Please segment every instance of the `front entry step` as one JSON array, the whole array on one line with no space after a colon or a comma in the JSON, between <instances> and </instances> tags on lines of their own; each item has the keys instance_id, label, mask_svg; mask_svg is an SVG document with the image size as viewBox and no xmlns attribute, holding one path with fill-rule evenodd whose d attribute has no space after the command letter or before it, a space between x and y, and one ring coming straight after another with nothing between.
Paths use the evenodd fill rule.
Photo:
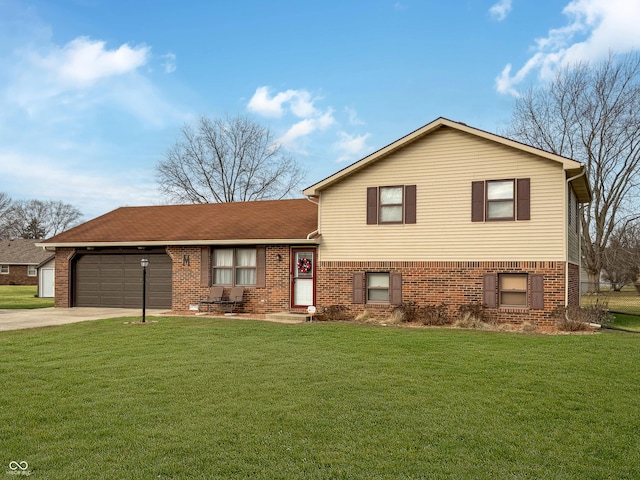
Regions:
<instances>
[{"instance_id":1,"label":"front entry step","mask_svg":"<svg viewBox=\"0 0 640 480\"><path fill-rule=\"evenodd\" d=\"M265 315L266 319L271 321L283 323L289 323L294 324L299 323L303 323L309 319L309 315L301 313L293 313L284 311L284 312L271 313Z\"/></svg>"}]
</instances>

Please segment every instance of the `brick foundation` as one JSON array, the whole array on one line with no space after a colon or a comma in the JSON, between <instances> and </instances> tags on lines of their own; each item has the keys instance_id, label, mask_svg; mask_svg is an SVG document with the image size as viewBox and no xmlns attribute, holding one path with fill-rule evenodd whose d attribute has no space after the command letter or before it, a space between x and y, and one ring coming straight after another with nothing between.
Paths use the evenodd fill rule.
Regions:
<instances>
[{"instance_id":1,"label":"brick foundation","mask_svg":"<svg viewBox=\"0 0 640 480\"><path fill-rule=\"evenodd\" d=\"M544 310L508 308L489 309L489 314L499 322L518 324L528 321L540 327L553 326L552 311L558 306L563 306L565 301L565 262L336 262L329 261L316 263L316 289L317 307L321 308L333 305L345 305L353 317L367 309L377 316L388 316L394 307L390 305L376 304L353 305L353 273L380 272L393 272L402 274L402 300L415 302L420 305L447 303L452 316L461 304L483 303L483 278L485 274L515 273L540 274L544 276ZM290 310L290 264L291 247L286 245L266 245L266 287L246 287L243 305L237 308L237 312L257 315ZM172 311L184 312L208 297L209 287L201 282L201 246L169 246L166 250L172 261ZM58 248L56 252L55 307L70 307L70 283L71 261L76 252L74 248ZM570 305L579 304L579 273L577 265L568 264L569 284L568 296ZM190 262L183 261L186 256Z\"/></svg>"},{"instance_id":2,"label":"brick foundation","mask_svg":"<svg viewBox=\"0 0 640 480\"><path fill-rule=\"evenodd\" d=\"M420 305L446 303L450 309L450 314L454 315L460 305L483 302L483 275L490 273L514 273L543 274L545 294L543 310L508 308L489 309L488 313L499 322L518 324L528 321L538 326L554 326L551 314L555 307L564 305L564 262L320 262L318 266L317 302L319 306L344 305L348 307L351 315L357 315L366 309L375 315L388 316L394 306L370 304L356 305L352 303L352 284L353 274L357 272L393 272L402 274L402 298L404 302L413 301Z\"/></svg>"}]
</instances>

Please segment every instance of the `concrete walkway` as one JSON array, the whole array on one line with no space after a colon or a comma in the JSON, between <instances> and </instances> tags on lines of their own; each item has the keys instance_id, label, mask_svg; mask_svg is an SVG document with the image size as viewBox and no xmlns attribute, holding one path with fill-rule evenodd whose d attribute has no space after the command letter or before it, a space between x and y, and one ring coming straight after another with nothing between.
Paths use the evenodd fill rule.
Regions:
<instances>
[{"instance_id":1,"label":"concrete walkway","mask_svg":"<svg viewBox=\"0 0 640 480\"><path fill-rule=\"evenodd\" d=\"M64 308L52 308L47 308L23 310L0 310L0 331L4 331L51 326L95 320L110 318L127 317L137 317L141 320L142 312L140 308L135 309L113 308L94 308L86 307ZM166 312L166 310L146 309L146 316L158 315Z\"/></svg>"}]
</instances>

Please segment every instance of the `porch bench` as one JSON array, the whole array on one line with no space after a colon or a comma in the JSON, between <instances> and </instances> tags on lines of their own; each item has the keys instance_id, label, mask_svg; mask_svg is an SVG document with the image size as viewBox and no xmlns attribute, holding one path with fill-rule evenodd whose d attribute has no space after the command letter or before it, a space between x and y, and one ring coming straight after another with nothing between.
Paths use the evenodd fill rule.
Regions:
<instances>
[{"instance_id":1,"label":"porch bench","mask_svg":"<svg viewBox=\"0 0 640 480\"><path fill-rule=\"evenodd\" d=\"M211 305L218 305L227 313L232 313L237 306L243 304L244 287L232 287L228 296L224 296L224 288L220 286L211 287L208 299L200 302L198 307L206 306L209 312Z\"/></svg>"}]
</instances>

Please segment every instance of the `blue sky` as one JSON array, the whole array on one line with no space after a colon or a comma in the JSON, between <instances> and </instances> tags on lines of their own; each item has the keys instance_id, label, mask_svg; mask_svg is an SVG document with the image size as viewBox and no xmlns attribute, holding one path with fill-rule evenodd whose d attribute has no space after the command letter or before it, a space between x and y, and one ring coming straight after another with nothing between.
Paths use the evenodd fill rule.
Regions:
<instances>
[{"instance_id":1,"label":"blue sky","mask_svg":"<svg viewBox=\"0 0 640 480\"><path fill-rule=\"evenodd\" d=\"M181 126L202 115L246 114L269 127L306 170L305 187L441 116L500 134L509 122L515 96L526 87L546 82L558 67L580 60L598 61L612 50L622 54L640 49L640 2L636 0L361 0L289 1L47 0L0 0L0 190L15 199L61 200L79 207L86 220L123 205L161 205L153 168L178 137Z\"/></svg>"}]
</instances>

